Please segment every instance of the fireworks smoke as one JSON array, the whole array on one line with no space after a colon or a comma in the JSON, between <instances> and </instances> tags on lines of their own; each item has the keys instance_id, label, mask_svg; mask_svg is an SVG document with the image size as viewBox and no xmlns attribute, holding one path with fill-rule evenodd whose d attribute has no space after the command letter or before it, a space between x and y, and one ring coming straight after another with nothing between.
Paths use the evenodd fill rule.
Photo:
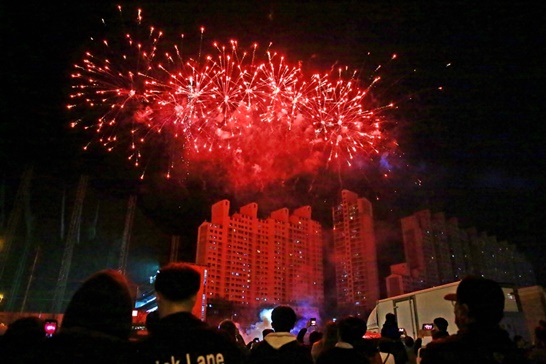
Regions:
<instances>
[{"instance_id":1,"label":"fireworks smoke","mask_svg":"<svg viewBox=\"0 0 546 364\"><path fill-rule=\"evenodd\" d=\"M368 96L371 89L381 78L376 77L364 88L358 74L345 67L322 74L306 75L300 62L294 65L268 47L262 51L256 43L247 50L241 49L234 39L226 46L213 43L210 55L203 52L200 43L198 56L193 57L182 53L183 34L174 42L166 41L163 33L154 27L143 28L140 10L136 27L143 33L138 36L126 34L112 41L94 39L92 48L74 68L70 108L80 116L71 124L93 132L92 142L97 142L108 151L116 149L126 150L129 161L145 172L148 157L145 152L159 143L168 151L166 160L159 161L165 166L166 177L222 170L228 183L235 188L253 186L263 187L275 181L281 183L300 174L312 174L322 170L347 168L383 157L395 148L396 142L388 136L384 110L392 108L392 104L378 105Z\"/></svg>"}]
</instances>

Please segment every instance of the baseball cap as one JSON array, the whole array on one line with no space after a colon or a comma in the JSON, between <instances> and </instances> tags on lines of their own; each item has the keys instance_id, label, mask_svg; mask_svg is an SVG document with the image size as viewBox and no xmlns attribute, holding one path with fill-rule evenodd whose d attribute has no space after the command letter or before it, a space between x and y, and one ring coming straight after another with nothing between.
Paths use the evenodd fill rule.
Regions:
<instances>
[{"instance_id":1,"label":"baseball cap","mask_svg":"<svg viewBox=\"0 0 546 364\"><path fill-rule=\"evenodd\" d=\"M469 308L470 314L478 320L486 320L499 322L503 314L505 301L504 293L499 284L492 280L480 277L472 276L467 276L459 284L455 293L445 294L444 299L457 302L461 304L466 304Z\"/></svg>"}]
</instances>

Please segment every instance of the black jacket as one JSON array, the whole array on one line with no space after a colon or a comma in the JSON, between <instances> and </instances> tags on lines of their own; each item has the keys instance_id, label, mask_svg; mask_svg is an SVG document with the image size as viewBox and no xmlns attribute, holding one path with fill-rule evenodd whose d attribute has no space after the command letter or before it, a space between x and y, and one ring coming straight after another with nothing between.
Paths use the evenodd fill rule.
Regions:
<instances>
[{"instance_id":1,"label":"black jacket","mask_svg":"<svg viewBox=\"0 0 546 364\"><path fill-rule=\"evenodd\" d=\"M31 363L42 364L46 363L57 364L79 364L106 363L117 364L130 363L133 350L133 346L127 341L114 336L80 327L75 327L62 330L51 338L44 339L41 344L37 347L32 359L24 362L25 364ZM27 350L34 349L30 346Z\"/></svg>"},{"instance_id":2,"label":"black jacket","mask_svg":"<svg viewBox=\"0 0 546 364\"><path fill-rule=\"evenodd\" d=\"M335 346L337 347L330 348L321 353L316 360L316 364L341 364L339 363L348 364L369 364L369 360L368 357L358 350L354 348L345 348Z\"/></svg>"},{"instance_id":3,"label":"black jacket","mask_svg":"<svg viewBox=\"0 0 546 364\"><path fill-rule=\"evenodd\" d=\"M507 332L497 327L482 327L474 326L465 331L429 343L425 348L421 349L422 364L501 364L522 364L527 363L526 359L519 354L516 349Z\"/></svg>"},{"instance_id":4,"label":"black jacket","mask_svg":"<svg viewBox=\"0 0 546 364\"><path fill-rule=\"evenodd\" d=\"M133 363L171 363L190 364L205 363L216 364L222 362L226 364L235 364L243 362L242 354L236 346L225 337L190 313L181 312L170 315L159 320L155 325L152 335L137 344L136 355Z\"/></svg>"}]
</instances>

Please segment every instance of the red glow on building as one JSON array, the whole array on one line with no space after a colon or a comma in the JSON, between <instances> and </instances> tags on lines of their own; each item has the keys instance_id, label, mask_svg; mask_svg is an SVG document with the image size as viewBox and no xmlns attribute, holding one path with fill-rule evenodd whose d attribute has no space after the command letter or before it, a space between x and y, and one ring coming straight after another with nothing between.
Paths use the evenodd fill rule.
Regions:
<instances>
[{"instance_id":1,"label":"red glow on building","mask_svg":"<svg viewBox=\"0 0 546 364\"><path fill-rule=\"evenodd\" d=\"M375 305L380 293L379 284L376 241L375 237L371 202L348 190L342 190L342 202L333 209L334 262L335 267L336 293L338 308L342 312L353 314L367 315Z\"/></svg>"},{"instance_id":2,"label":"red glow on building","mask_svg":"<svg viewBox=\"0 0 546 364\"><path fill-rule=\"evenodd\" d=\"M251 203L240 208L239 212L229 215L230 203L227 199L212 205L212 217L210 222L206 221L199 227L196 263L207 267L208 273L206 289L207 299L221 299L229 301L237 305L249 307L271 306L281 304L290 304L296 306L304 301L306 306L320 307L324 302L323 281L323 237L321 224L311 219L311 207L306 206L296 209L291 213L285 208L274 211L265 219L258 218L258 204Z\"/></svg>"}]
</instances>

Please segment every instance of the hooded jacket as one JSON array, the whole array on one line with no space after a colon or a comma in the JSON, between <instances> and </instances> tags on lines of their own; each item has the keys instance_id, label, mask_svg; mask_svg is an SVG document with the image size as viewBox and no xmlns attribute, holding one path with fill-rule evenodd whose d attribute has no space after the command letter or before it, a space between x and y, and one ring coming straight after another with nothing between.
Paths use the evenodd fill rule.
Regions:
<instances>
[{"instance_id":1,"label":"hooded jacket","mask_svg":"<svg viewBox=\"0 0 546 364\"><path fill-rule=\"evenodd\" d=\"M303 345L296 340L296 337L288 332L275 332L267 335L262 342L258 343L252 347L249 358L249 364L256 364L312 364L313 362L310 352L310 348Z\"/></svg>"}]
</instances>

